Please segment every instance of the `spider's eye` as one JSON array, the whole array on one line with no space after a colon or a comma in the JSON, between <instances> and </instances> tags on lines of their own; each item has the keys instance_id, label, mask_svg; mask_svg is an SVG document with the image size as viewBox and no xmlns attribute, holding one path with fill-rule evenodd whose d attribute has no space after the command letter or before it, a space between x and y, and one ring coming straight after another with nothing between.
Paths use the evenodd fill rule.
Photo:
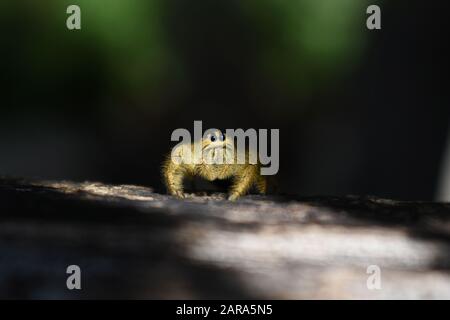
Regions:
<instances>
[{"instance_id":1,"label":"spider's eye","mask_svg":"<svg viewBox=\"0 0 450 320\"><path fill-rule=\"evenodd\" d=\"M220 141L225 141L225 134L221 134L220 137Z\"/></svg>"},{"instance_id":2,"label":"spider's eye","mask_svg":"<svg viewBox=\"0 0 450 320\"><path fill-rule=\"evenodd\" d=\"M211 135L210 139L213 143L216 139L216 136L215 135Z\"/></svg>"}]
</instances>

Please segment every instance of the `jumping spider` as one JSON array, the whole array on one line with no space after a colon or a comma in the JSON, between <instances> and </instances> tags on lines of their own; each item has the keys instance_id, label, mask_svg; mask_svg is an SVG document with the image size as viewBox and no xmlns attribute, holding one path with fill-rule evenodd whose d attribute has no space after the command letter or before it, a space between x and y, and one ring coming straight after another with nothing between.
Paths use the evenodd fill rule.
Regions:
<instances>
[{"instance_id":1,"label":"jumping spider","mask_svg":"<svg viewBox=\"0 0 450 320\"><path fill-rule=\"evenodd\" d=\"M249 160L249 152L245 151L245 160L244 164L239 164L237 160L238 154L233 142L218 130L214 130L201 140L190 144L180 144L174 147L171 153L164 162L162 172L165 184L170 194L179 198L184 198L183 185L184 178L198 176L209 181L228 179L232 178L232 184L229 191L228 200L233 201L237 199L248 192L251 187L255 186L259 193L264 194L267 192L267 181L266 177L260 174L260 163L251 164ZM195 157L194 152L195 144L201 151L201 157L197 162L191 161L186 161L187 155ZM182 160L177 163L171 160L174 156ZM215 161L221 157L225 161Z\"/></svg>"}]
</instances>

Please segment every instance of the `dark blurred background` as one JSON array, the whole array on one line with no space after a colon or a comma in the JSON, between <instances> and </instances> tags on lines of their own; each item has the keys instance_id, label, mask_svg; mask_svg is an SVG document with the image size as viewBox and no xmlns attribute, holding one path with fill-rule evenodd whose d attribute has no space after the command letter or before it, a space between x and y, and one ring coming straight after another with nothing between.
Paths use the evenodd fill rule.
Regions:
<instances>
[{"instance_id":1,"label":"dark blurred background","mask_svg":"<svg viewBox=\"0 0 450 320\"><path fill-rule=\"evenodd\" d=\"M370 194L388 198L432 200L445 191L445 150L450 116L448 88L445 82L448 76L448 35L444 30L447 24L448 6L444 0L427 1L303 0L292 1L186 0L20 0L2 0L0 4L0 175L27 176L52 179L95 180L113 183L142 184L164 191L160 176L160 164L172 145L170 134L176 128L193 129L193 120L203 120L204 128L279 128L281 141L279 183L282 192L315 195ZM382 30L369 31L366 27L366 7L377 3L382 9ZM70 31L66 28L66 9L69 4L79 4L82 14L82 30Z\"/></svg>"}]
</instances>

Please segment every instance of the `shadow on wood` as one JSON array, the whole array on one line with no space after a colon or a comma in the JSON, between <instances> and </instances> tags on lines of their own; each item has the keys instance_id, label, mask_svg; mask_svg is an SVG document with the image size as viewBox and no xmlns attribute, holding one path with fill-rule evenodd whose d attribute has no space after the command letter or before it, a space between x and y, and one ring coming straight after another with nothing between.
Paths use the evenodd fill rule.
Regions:
<instances>
[{"instance_id":1,"label":"shadow on wood","mask_svg":"<svg viewBox=\"0 0 450 320\"><path fill-rule=\"evenodd\" d=\"M398 298L450 298L450 205L442 203L414 202L401 202L370 197L330 197L264 196L249 195L234 203L225 200L225 195L218 193L202 196L192 194L185 200L178 200L166 195L156 193L150 188L127 185L116 186L99 183L77 183L65 181L43 181L0 178L0 298L61 298L66 299L117 298L311 298L391 299ZM82 273L82 290L68 290L66 286L66 267L74 264L80 266ZM370 290L367 286L367 268L373 264L380 268L381 289Z\"/></svg>"}]
</instances>

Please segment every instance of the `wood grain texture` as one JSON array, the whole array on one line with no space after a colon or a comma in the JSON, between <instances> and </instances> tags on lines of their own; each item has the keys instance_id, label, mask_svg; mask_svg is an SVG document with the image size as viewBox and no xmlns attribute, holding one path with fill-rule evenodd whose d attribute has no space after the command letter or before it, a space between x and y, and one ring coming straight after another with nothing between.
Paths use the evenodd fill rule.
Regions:
<instances>
[{"instance_id":1,"label":"wood grain texture","mask_svg":"<svg viewBox=\"0 0 450 320\"><path fill-rule=\"evenodd\" d=\"M100 183L59 181L46 181L0 178L0 298L52 298L75 299L110 298L215 298L360 299L450 299L450 204L419 202L404 202L366 197L351 196L343 197L247 196L233 204L225 199L225 194L189 195L185 201L154 192L151 188L127 185L108 185ZM66 267L73 264L80 265L82 272L82 291L66 289ZM381 290L369 290L366 285L368 275L365 271L370 264L381 267Z\"/></svg>"}]
</instances>

